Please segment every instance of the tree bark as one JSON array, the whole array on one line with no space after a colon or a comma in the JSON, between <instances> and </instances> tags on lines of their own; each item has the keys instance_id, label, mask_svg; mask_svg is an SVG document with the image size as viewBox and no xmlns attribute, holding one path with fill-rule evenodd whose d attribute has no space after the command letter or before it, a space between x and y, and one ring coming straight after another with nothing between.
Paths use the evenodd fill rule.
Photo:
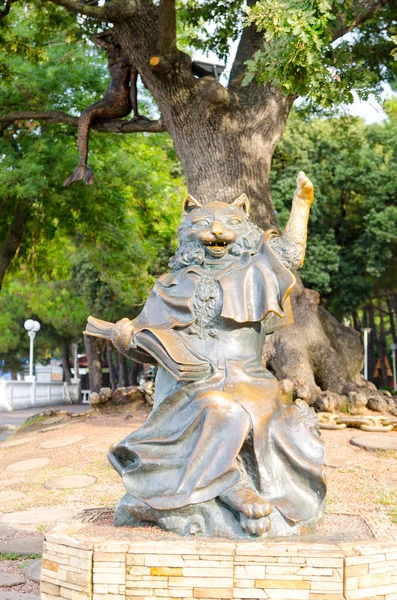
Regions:
<instances>
[{"instance_id":1,"label":"tree bark","mask_svg":"<svg viewBox=\"0 0 397 600\"><path fill-rule=\"evenodd\" d=\"M113 392L116 388L115 376L114 369L112 355L112 346L110 342L106 342L106 346L107 360L109 371L109 380L110 386Z\"/></svg>"},{"instance_id":2,"label":"tree bark","mask_svg":"<svg viewBox=\"0 0 397 600\"><path fill-rule=\"evenodd\" d=\"M126 387L129 385L128 378L128 374L127 361L126 357L122 354L118 352L117 354L118 366L118 387Z\"/></svg>"},{"instance_id":3,"label":"tree bark","mask_svg":"<svg viewBox=\"0 0 397 600\"><path fill-rule=\"evenodd\" d=\"M62 346L62 364L64 372L65 380L65 382L69 384L71 383L72 375L70 364L70 347L68 343L64 343Z\"/></svg>"},{"instance_id":4,"label":"tree bark","mask_svg":"<svg viewBox=\"0 0 397 600\"><path fill-rule=\"evenodd\" d=\"M0 246L0 291L6 273L11 263L17 252L23 237L26 226L31 213L31 204L30 200L19 200L14 209L12 220L4 240Z\"/></svg>"},{"instance_id":5,"label":"tree bark","mask_svg":"<svg viewBox=\"0 0 397 600\"><path fill-rule=\"evenodd\" d=\"M393 295L388 293L387 298L387 304L389 313L390 327L390 331L393 341L394 344L397 344L397 337L395 319L395 305L393 301Z\"/></svg>"},{"instance_id":6,"label":"tree bark","mask_svg":"<svg viewBox=\"0 0 397 600\"><path fill-rule=\"evenodd\" d=\"M382 306L382 302L379 297L377 302L380 321L379 348L380 352L380 357L382 380L382 387L388 387L389 383L389 378L387 372L387 348L385 328L384 319L384 312Z\"/></svg>"},{"instance_id":7,"label":"tree bark","mask_svg":"<svg viewBox=\"0 0 397 600\"><path fill-rule=\"evenodd\" d=\"M259 86L255 83L243 88L241 82L245 62L264 40L250 27L244 29L228 88L224 88L216 79L207 77L195 80L190 71L190 58L181 53L160 57L155 67L149 63L157 47L158 31L155 26L156 20L149 10L145 14L137 15L133 24L127 21L116 25L116 34L122 47L128 52L159 107L166 129L170 133L184 170L189 193L200 201L205 202L216 200L230 202L243 193L247 193L252 205L251 219L263 229L278 229L277 220L270 195L269 176L273 151L284 130L294 97L287 97L271 85ZM312 404L326 396L323 406L342 406L343 402L354 410L355 405L363 406L376 392L362 379L363 349L359 335L352 329L343 326L326 311L318 306L319 295L298 285L293 298L295 324L276 333L265 350L269 365L279 380L288 379L293 383L295 397L300 397ZM333 399L330 404L327 399L331 393ZM148 32L144 37L138 34L142 31Z\"/></svg>"},{"instance_id":8,"label":"tree bark","mask_svg":"<svg viewBox=\"0 0 397 600\"><path fill-rule=\"evenodd\" d=\"M263 43L263 33L257 33L252 25L243 30L229 84L227 89L212 77L195 78L191 72L191 58L176 49L175 39L175 3L171 0L161 0L159 5L139 0L135 2L106 2L102 8L74 0L52 0L70 10L114 24L114 36L137 69L145 85L151 93L161 113L161 120L154 126L164 128L171 134L176 151L181 161L190 194L204 202L216 200L229 202L246 192L252 204L251 219L264 229L277 229L277 221L270 196L269 177L273 151L283 132L295 95L285 96L270 84L259 86L254 82L245 87L241 86L244 64ZM279 379L291 379L296 395L312 403L327 393L346 396L353 405L356 389L368 391L360 375L362 363L362 347L358 336L352 329L344 327L318 305L318 295L298 284L293 299L296 324L275 334L266 349L269 365ZM333 34L335 38L367 19L386 2L375 0L353 0L354 7L346 16L340 10ZM119 355L119 385L128 385L126 359Z\"/></svg>"},{"instance_id":9,"label":"tree bark","mask_svg":"<svg viewBox=\"0 0 397 600\"><path fill-rule=\"evenodd\" d=\"M97 339L92 336L84 335L84 341L86 350L89 374L89 379L90 391L99 393L102 386L102 367L100 357L100 350L99 345Z\"/></svg>"},{"instance_id":10,"label":"tree bark","mask_svg":"<svg viewBox=\"0 0 397 600\"><path fill-rule=\"evenodd\" d=\"M128 376L128 382L130 386L137 386L138 384L138 376L141 368L141 364L135 361L131 361L131 364L129 365Z\"/></svg>"}]
</instances>

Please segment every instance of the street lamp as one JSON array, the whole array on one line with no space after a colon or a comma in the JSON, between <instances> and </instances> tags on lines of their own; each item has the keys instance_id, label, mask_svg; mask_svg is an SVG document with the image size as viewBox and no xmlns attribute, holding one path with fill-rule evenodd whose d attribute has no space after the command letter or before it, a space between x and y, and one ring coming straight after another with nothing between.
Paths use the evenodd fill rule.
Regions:
<instances>
[{"instance_id":1,"label":"street lamp","mask_svg":"<svg viewBox=\"0 0 397 600\"><path fill-rule=\"evenodd\" d=\"M37 333L40 329L40 323L31 319L25 320L24 327L27 332L30 338L30 344L29 367L29 379L33 379L33 355L34 339Z\"/></svg>"},{"instance_id":2,"label":"street lamp","mask_svg":"<svg viewBox=\"0 0 397 600\"><path fill-rule=\"evenodd\" d=\"M368 381L368 336L371 331L371 328L362 328L361 332L362 331L364 335L364 379Z\"/></svg>"},{"instance_id":3,"label":"street lamp","mask_svg":"<svg viewBox=\"0 0 397 600\"><path fill-rule=\"evenodd\" d=\"M394 392L396 392L397 390L397 385L396 366L396 356L397 344L391 342L390 347L392 354L393 377L394 388Z\"/></svg>"}]
</instances>

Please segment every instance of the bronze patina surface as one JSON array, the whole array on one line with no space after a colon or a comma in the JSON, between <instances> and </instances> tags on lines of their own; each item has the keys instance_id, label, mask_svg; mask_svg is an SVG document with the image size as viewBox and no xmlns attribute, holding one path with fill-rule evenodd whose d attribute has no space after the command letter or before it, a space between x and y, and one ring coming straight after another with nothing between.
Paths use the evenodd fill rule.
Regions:
<instances>
[{"instance_id":1,"label":"bronze patina surface","mask_svg":"<svg viewBox=\"0 0 397 600\"><path fill-rule=\"evenodd\" d=\"M93 185L93 174L87 163L89 134L91 125L97 119L114 119L126 117L134 109L134 117L139 117L137 109L137 78L138 74L127 55L122 51L120 46L115 42L112 36L112 29L101 33L93 37L94 42L107 52L108 60L108 68L111 80L102 100L91 105L82 112L79 119L78 134L79 163L75 170L65 181L63 185L68 186L78 181L83 181L87 184Z\"/></svg>"},{"instance_id":2,"label":"bronze patina surface","mask_svg":"<svg viewBox=\"0 0 397 600\"><path fill-rule=\"evenodd\" d=\"M109 460L123 479L127 493L116 508L115 523L119 525L154 523L179 533L236 538L294 535L310 532L322 516L326 489L321 467L324 453L315 413L302 400L288 405L281 403L279 382L266 368L261 355L267 334L293 322L290 297L296 279L290 270L303 265L309 212L313 197L313 186L305 174L300 172L289 221L281 237L272 231L264 232L249 221L249 204L245 194L231 204L215 201L204 205L190 196L185 199L177 251L170 263L171 270L158 279L140 315L132 321L124 318L113 326L90 317L86 332L111 338L117 349L136 360L158 364L154 407L146 423L109 451Z\"/></svg>"}]
</instances>

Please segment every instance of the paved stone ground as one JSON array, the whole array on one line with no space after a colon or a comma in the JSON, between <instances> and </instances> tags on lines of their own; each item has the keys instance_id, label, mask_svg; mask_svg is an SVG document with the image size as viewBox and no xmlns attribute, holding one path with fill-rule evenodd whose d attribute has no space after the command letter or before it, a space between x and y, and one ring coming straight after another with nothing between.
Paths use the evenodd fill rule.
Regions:
<instances>
[{"instance_id":1,"label":"paved stone ground","mask_svg":"<svg viewBox=\"0 0 397 600\"><path fill-rule=\"evenodd\" d=\"M15 592L11 590L0 590L0 600L39 600L40 597L39 594L29 594L17 592Z\"/></svg>"},{"instance_id":2,"label":"paved stone ground","mask_svg":"<svg viewBox=\"0 0 397 600\"><path fill-rule=\"evenodd\" d=\"M32 535L25 531L0 524L0 600L39 600L39 584L42 559L30 559L28 555L32 555L40 556L42 552L44 535Z\"/></svg>"},{"instance_id":3,"label":"paved stone ground","mask_svg":"<svg viewBox=\"0 0 397 600\"><path fill-rule=\"evenodd\" d=\"M373 434L363 434L352 438L351 441L352 444L360 447L370 451L378 450L385 451L390 451L397 452L397 437L391 435L379 434Z\"/></svg>"},{"instance_id":4,"label":"paved stone ground","mask_svg":"<svg viewBox=\"0 0 397 600\"><path fill-rule=\"evenodd\" d=\"M30 537L26 536L27 537L13 537L0 542L0 553L8 553L25 555L28 554L41 554L43 547L43 536L34 536Z\"/></svg>"},{"instance_id":5,"label":"paved stone ground","mask_svg":"<svg viewBox=\"0 0 397 600\"><path fill-rule=\"evenodd\" d=\"M17 585L18 585L24 582L24 578L4 572L3 573L0 569L0 587L11 587Z\"/></svg>"},{"instance_id":6,"label":"paved stone ground","mask_svg":"<svg viewBox=\"0 0 397 600\"><path fill-rule=\"evenodd\" d=\"M84 509L114 506L125 492L120 478L108 464L106 457L106 449L143 424L148 414L148 408L141 404L128 419L123 415L84 415L73 419L66 416L49 427L45 420L36 426L27 428L0 445L0 480L2 484L0 495L0 552L23 552L30 548L28 553L39 554L43 531L48 530L56 523L73 518ZM336 431L323 431L322 435L326 448L325 470L328 482L328 498L325 522L318 533L323 536L339 538L346 531L355 539L382 538L397 539L397 451L371 452L351 444L351 438L363 435L352 429ZM15 597L5 588L0 589L0 600L31 600L28 595L38 593L38 583L27 579L26 573L14 564L8 565L0 564L0 570L26 577L25 583L8 589L24 597ZM50 462L42 467L28 471L6 471L7 467L29 460L50 457ZM395 442L397 438L397 431L382 435ZM65 445L72 436L76 441ZM81 482L92 483L83 488Z\"/></svg>"},{"instance_id":7,"label":"paved stone ground","mask_svg":"<svg viewBox=\"0 0 397 600\"><path fill-rule=\"evenodd\" d=\"M26 578L32 580L36 582L40 582L40 574L42 566L42 559L38 559L34 560L25 567L23 568L23 572Z\"/></svg>"},{"instance_id":8,"label":"paved stone ground","mask_svg":"<svg viewBox=\"0 0 397 600\"><path fill-rule=\"evenodd\" d=\"M60 410L67 411L73 413L82 413L86 412L91 408L90 405L84 404L64 404L66 405L61 405L41 407L37 407L12 411L0 411L0 426L5 425L12 425L19 427L29 418L47 409Z\"/></svg>"}]
</instances>

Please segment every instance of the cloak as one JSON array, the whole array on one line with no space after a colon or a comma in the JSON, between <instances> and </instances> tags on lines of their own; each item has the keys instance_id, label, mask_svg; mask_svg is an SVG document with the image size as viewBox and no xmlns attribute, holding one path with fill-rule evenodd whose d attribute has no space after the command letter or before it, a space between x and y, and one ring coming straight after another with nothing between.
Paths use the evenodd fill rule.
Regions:
<instances>
[{"instance_id":1,"label":"cloak","mask_svg":"<svg viewBox=\"0 0 397 600\"><path fill-rule=\"evenodd\" d=\"M122 476L124 485L131 495L155 509L170 510L212 500L245 478L292 523L307 521L317 514L325 497L325 484L321 470L323 446L309 417L300 413L296 405L286 406L281 403L278 381L266 370L261 357L264 337L260 323L264 325L267 334L293 322L290 301L290 295L296 279L268 246L272 231L263 235L259 250L254 253L247 251L220 269L212 269L208 263L204 267L193 265L164 275L158 279L141 313L134 322L136 336L145 331L157 332L156 344L175 336L175 342L169 350L176 361L180 344L200 346L195 335L182 334L194 322L193 301L197 282L203 277L211 277L218 282L222 292L219 313L224 323L230 320L243 326L220 329L218 339L207 342L208 353L197 357L211 364L212 373L204 379L188 382L173 378L160 367L156 382L155 405L146 423L119 443L109 454L109 461ZM146 351L164 367L160 354L156 355L156 345L146 348L141 342L138 352ZM224 351L223 364L212 359L212 350L223 344ZM258 473L252 477L252 469L243 467L242 450L250 455L249 462ZM138 351L132 346L132 356Z\"/></svg>"}]
</instances>

